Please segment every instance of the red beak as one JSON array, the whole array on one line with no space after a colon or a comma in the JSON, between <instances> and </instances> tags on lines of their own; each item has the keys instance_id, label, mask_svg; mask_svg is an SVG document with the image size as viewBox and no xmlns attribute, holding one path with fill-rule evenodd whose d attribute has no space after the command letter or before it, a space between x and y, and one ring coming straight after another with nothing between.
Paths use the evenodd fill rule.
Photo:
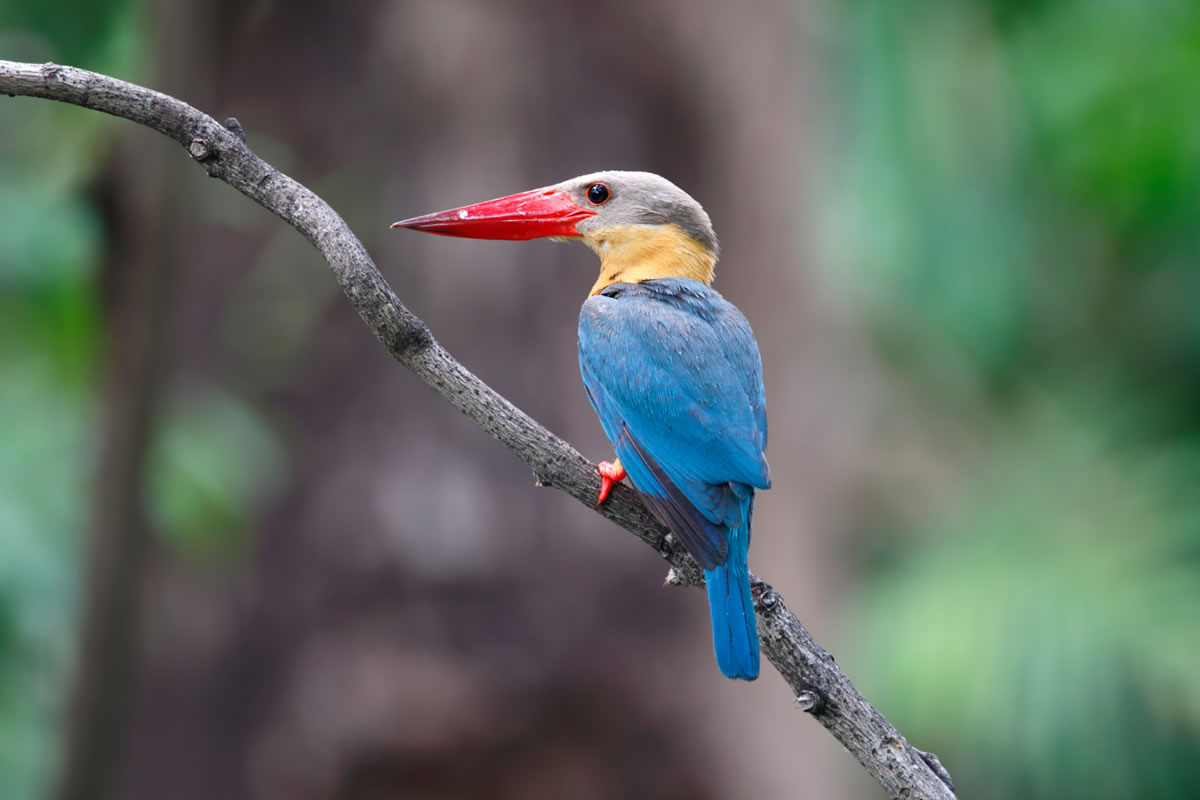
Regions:
<instances>
[{"instance_id":1,"label":"red beak","mask_svg":"<svg viewBox=\"0 0 1200 800\"><path fill-rule=\"evenodd\" d=\"M564 191L543 188L529 191L476 204L417 217L394 223L391 228L402 227L444 235L480 239L523 240L557 236L578 236L577 223L596 213L580 207Z\"/></svg>"}]
</instances>

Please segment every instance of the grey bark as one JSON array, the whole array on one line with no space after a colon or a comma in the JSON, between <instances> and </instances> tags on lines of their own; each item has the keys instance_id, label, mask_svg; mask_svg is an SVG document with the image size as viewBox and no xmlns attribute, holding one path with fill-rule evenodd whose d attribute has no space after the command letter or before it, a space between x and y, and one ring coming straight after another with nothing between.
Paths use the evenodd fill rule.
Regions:
<instances>
[{"instance_id":1,"label":"grey bark","mask_svg":"<svg viewBox=\"0 0 1200 800\"><path fill-rule=\"evenodd\" d=\"M105 76L67 66L0 61L0 92L62 101L122 117L149 127L177 141L211 176L223 180L300 231L324 255L341 287L367 326L397 360L519 457L530 468L539 485L556 487L591 507L601 484L594 464L497 393L457 362L436 340L426 325L406 308L389 287L361 243L335 211L311 191L261 160L247 147L240 126L232 119L222 124L176 98ZM916 749L860 694L827 652L816 643L775 590L753 576L760 642L765 655L791 687L799 707L813 716L862 764L892 798L954 798L950 777L935 758ZM677 541L653 518L632 490L619 484L599 512L650 545L671 565L671 580L678 585L702 585L702 571Z\"/></svg>"}]
</instances>

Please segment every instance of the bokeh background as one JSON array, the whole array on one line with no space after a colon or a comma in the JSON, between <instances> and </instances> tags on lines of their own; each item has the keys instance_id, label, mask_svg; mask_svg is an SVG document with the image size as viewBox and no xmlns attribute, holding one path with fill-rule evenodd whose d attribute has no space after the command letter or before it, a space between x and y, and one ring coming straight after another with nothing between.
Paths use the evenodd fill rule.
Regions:
<instances>
[{"instance_id":1,"label":"bokeh background","mask_svg":"<svg viewBox=\"0 0 1200 800\"><path fill-rule=\"evenodd\" d=\"M470 369L596 460L608 451L576 377L574 317L597 267L583 247L458 241L386 230L391 220L545 184L599 168L650 169L674 179L708 207L725 247L717 286L751 318L764 353L775 489L760 497L752 559L861 688L916 746L939 753L967 798L1197 798L1200 784L1200 4L1181 0L1033 1L438 0L351 3L208 0L5 0L0 3L0 51L6 59L71 63L146 84L243 123L254 150L328 199L362 238L400 295ZM345 303L322 260L296 232L197 168L175 144L131 124L47 101L0 98L0 798L878 797L880 791L821 728L795 709L773 670L751 685L721 680L712 661L703 596L660 587L664 565L641 544L561 494L539 489L519 462L392 361Z\"/></svg>"}]
</instances>

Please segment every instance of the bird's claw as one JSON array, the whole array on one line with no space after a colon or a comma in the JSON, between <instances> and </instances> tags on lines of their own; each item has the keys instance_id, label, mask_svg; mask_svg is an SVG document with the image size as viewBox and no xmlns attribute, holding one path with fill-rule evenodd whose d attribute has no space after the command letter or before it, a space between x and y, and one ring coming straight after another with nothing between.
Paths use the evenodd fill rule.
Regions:
<instances>
[{"instance_id":1,"label":"bird's claw","mask_svg":"<svg viewBox=\"0 0 1200 800\"><path fill-rule=\"evenodd\" d=\"M618 483L626 477L626 473L618 459L613 462L602 461L596 466L601 477L601 486L595 506L597 508L607 499L613 486Z\"/></svg>"}]
</instances>

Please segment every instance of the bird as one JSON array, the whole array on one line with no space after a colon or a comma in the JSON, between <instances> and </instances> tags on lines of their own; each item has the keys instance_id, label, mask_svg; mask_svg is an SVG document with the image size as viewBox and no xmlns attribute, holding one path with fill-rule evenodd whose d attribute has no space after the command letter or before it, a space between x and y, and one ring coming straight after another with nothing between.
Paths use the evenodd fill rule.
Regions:
<instances>
[{"instance_id":1,"label":"bird","mask_svg":"<svg viewBox=\"0 0 1200 800\"><path fill-rule=\"evenodd\" d=\"M709 217L699 203L669 180L647 171L601 171L513 195L399 221L391 226L450 236L484 239L582 241L600 257L600 273L580 311L578 334L579 365L587 396L617 457L597 465L602 480L596 507L605 501L613 485L627 477L655 517L671 531L703 569L710 609L715 657L721 672L729 678L754 680L759 674L759 649L748 562L755 491L771 488L770 470L766 459L767 423L761 356L746 316L712 287L720 247Z\"/></svg>"}]
</instances>

